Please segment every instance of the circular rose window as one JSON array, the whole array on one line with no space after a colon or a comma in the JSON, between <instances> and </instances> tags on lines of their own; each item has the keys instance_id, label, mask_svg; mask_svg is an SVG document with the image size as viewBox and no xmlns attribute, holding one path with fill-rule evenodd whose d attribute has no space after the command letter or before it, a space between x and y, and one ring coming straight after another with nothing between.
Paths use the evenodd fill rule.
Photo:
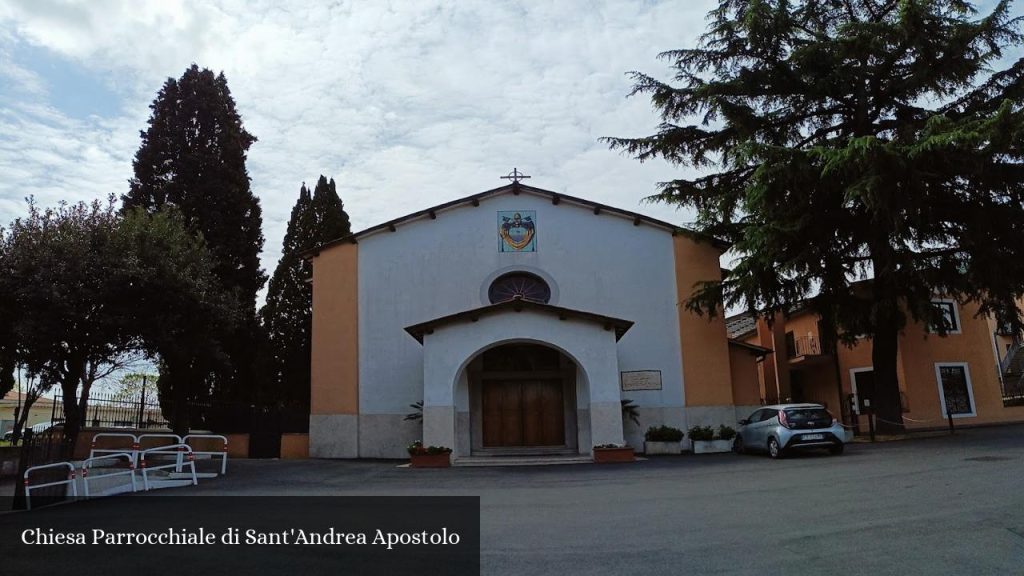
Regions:
<instances>
[{"instance_id":1,"label":"circular rose window","mask_svg":"<svg viewBox=\"0 0 1024 576\"><path fill-rule=\"evenodd\" d=\"M513 272L499 277L491 285L488 292L488 296L491 303L497 303L511 300L518 296L523 299L537 302L546 303L550 300L551 294L550 288L544 280L535 275L522 272Z\"/></svg>"}]
</instances>

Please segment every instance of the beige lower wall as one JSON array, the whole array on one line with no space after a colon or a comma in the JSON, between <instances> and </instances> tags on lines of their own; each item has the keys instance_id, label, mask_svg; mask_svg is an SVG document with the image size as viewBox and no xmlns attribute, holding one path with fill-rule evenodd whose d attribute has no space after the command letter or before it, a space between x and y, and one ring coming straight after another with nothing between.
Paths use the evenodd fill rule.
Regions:
<instances>
[{"instance_id":1,"label":"beige lower wall","mask_svg":"<svg viewBox=\"0 0 1024 576\"><path fill-rule=\"evenodd\" d=\"M310 418L309 435L310 439L309 454L311 458L359 458L359 416L354 414L334 414L330 415L312 414Z\"/></svg>"},{"instance_id":2,"label":"beige lower wall","mask_svg":"<svg viewBox=\"0 0 1024 576\"><path fill-rule=\"evenodd\" d=\"M712 406L686 407L686 423L687 427L700 426L709 426L717 430L720 425L724 425L736 428L738 406L730 405L722 405L720 406Z\"/></svg>"},{"instance_id":3,"label":"beige lower wall","mask_svg":"<svg viewBox=\"0 0 1024 576\"><path fill-rule=\"evenodd\" d=\"M405 414L359 414L359 458L407 458L407 446L417 440L421 440L423 436L422 420L405 420ZM462 412L457 415L460 432L468 424L469 412ZM451 446L456 449L456 454L469 455L468 442Z\"/></svg>"}]
</instances>

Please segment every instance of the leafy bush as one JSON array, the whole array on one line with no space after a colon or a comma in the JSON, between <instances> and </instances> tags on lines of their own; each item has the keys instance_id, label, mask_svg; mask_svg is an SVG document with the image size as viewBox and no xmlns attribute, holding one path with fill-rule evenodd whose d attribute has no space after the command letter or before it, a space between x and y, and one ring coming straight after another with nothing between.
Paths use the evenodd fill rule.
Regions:
<instances>
[{"instance_id":1,"label":"leafy bush","mask_svg":"<svg viewBox=\"0 0 1024 576\"><path fill-rule=\"evenodd\" d=\"M407 447L407 450L410 455L426 455L447 454L452 452L451 448L440 446L432 446L424 447L422 441L415 441Z\"/></svg>"},{"instance_id":2,"label":"leafy bush","mask_svg":"<svg viewBox=\"0 0 1024 576\"><path fill-rule=\"evenodd\" d=\"M678 442L682 440L684 436L683 431L673 427L664 425L656 427L650 427L645 434L645 440L652 442Z\"/></svg>"},{"instance_id":3,"label":"leafy bush","mask_svg":"<svg viewBox=\"0 0 1024 576\"><path fill-rule=\"evenodd\" d=\"M620 445L618 444L602 444L593 447L597 450L604 449L615 449L626 448L629 446L625 444Z\"/></svg>"},{"instance_id":4,"label":"leafy bush","mask_svg":"<svg viewBox=\"0 0 1024 576\"><path fill-rule=\"evenodd\" d=\"M726 425L720 425L716 431L710 426L694 426L690 428L688 433L691 440L696 441L730 440L736 437L736 430Z\"/></svg>"},{"instance_id":5,"label":"leafy bush","mask_svg":"<svg viewBox=\"0 0 1024 576\"><path fill-rule=\"evenodd\" d=\"M689 429L688 434L691 440L696 441L709 441L714 439L714 430L709 426L694 426Z\"/></svg>"}]
</instances>

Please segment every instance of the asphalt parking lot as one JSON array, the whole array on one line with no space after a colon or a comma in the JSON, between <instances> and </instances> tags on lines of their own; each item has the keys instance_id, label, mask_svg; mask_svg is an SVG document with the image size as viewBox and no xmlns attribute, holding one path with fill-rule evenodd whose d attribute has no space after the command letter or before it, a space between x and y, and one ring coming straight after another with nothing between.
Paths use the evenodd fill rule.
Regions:
<instances>
[{"instance_id":1,"label":"asphalt parking lot","mask_svg":"<svg viewBox=\"0 0 1024 576\"><path fill-rule=\"evenodd\" d=\"M777 461L759 456L714 455L659 458L633 464L430 470L397 469L395 462L291 461L232 461L229 476L181 492L219 494L480 495L483 574L783 574L1024 575L1024 425L959 431L956 435L868 445L850 444L845 455L808 454Z\"/></svg>"},{"instance_id":2,"label":"asphalt parking lot","mask_svg":"<svg viewBox=\"0 0 1024 576\"><path fill-rule=\"evenodd\" d=\"M165 490L160 494L195 495L477 495L481 498L482 574L779 574L1024 575L1024 425L961 431L949 436L865 445L849 445L845 455L810 454L774 461L762 456L710 455L654 458L633 464L418 470L397 467L398 462L298 461L231 461L227 477L201 482L200 486Z\"/></svg>"}]
</instances>

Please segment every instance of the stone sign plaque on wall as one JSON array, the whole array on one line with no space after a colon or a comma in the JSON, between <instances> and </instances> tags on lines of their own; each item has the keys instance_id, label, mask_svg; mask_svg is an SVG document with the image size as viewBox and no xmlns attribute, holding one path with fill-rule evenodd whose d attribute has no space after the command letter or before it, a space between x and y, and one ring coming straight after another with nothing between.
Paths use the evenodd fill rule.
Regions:
<instances>
[{"instance_id":1,"label":"stone sign plaque on wall","mask_svg":"<svg viewBox=\"0 0 1024 576\"><path fill-rule=\"evenodd\" d=\"M648 390L662 390L662 376L660 370L648 370L646 371L628 371L620 373L621 385L621 390L625 391Z\"/></svg>"}]
</instances>

